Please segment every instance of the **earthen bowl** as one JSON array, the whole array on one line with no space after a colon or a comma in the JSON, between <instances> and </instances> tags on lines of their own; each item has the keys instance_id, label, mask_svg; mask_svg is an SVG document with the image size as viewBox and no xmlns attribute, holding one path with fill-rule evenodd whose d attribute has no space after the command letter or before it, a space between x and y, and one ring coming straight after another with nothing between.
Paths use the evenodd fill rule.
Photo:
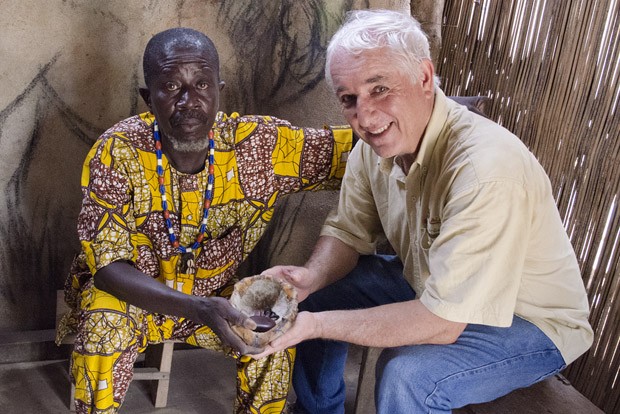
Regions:
<instances>
[{"instance_id":1,"label":"earthen bowl","mask_svg":"<svg viewBox=\"0 0 620 414\"><path fill-rule=\"evenodd\" d=\"M249 317L261 314L270 313L275 324L272 328L264 332L259 332L235 325L230 326L248 345L258 348L263 348L271 341L280 336L290 328L297 315L297 292L290 284L276 279L268 275L257 275L255 276L247 277L236 283L230 299L231 305Z\"/></svg>"}]
</instances>

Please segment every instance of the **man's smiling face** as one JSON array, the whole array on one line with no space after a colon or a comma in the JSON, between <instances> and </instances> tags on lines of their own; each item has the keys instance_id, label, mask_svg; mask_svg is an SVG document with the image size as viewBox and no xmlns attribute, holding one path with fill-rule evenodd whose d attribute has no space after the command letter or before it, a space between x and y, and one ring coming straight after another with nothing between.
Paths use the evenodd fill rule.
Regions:
<instances>
[{"instance_id":1,"label":"man's smiling face","mask_svg":"<svg viewBox=\"0 0 620 414\"><path fill-rule=\"evenodd\" d=\"M383 158L413 154L417 151L420 141L430 118L434 101L434 85L432 64L424 59L420 64L419 79L412 79L411 75L396 64L393 54L386 48L365 51L357 54L340 51L335 52L330 68L334 88L346 120L363 141L370 145L377 155Z\"/></svg>"}]
</instances>

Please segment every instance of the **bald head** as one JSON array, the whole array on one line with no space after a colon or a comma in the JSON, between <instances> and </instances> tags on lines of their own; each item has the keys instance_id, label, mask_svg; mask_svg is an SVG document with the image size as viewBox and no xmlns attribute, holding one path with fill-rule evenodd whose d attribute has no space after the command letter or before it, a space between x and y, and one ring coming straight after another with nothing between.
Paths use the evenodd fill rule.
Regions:
<instances>
[{"instance_id":1,"label":"bald head","mask_svg":"<svg viewBox=\"0 0 620 414\"><path fill-rule=\"evenodd\" d=\"M209 37L202 33L193 29L180 27L166 30L158 33L151 38L146 46L143 58L143 65L144 77L147 88L150 87L150 83L155 73L153 72L159 68L158 61L164 56L174 49L178 49L182 48L202 52L213 63L219 74L219 57L215 46Z\"/></svg>"}]
</instances>

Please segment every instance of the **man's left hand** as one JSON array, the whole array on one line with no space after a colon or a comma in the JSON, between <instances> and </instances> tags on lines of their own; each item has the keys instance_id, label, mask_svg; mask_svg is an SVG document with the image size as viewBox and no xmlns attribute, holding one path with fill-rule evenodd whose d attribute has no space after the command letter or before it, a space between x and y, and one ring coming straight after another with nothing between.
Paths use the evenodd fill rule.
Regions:
<instances>
[{"instance_id":1,"label":"man's left hand","mask_svg":"<svg viewBox=\"0 0 620 414\"><path fill-rule=\"evenodd\" d=\"M319 325L316 317L313 313L307 312L302 312L298 314L294 323L288 331L268 344L265 348L264 351L258 354L250 354L248 355L255 359L259 359L294 346L303 341L319 337Z\"/></svg>"}]
</instances>

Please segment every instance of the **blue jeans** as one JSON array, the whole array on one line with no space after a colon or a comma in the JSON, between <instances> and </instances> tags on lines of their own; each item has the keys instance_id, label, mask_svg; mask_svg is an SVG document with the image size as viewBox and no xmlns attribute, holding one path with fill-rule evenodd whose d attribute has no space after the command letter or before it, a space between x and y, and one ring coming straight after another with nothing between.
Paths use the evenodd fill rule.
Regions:
<instances>
[{"instance_id":1,"label":"blue jeans","mask_svg":"<svg viewBox=\"0 0 620 414\"><path fill-rule=\"evenodd\" d=\"M450 413L452 409L475 403L491 401L518 388L526 387L558 372L566 366L559 351L543 332L534 325L518 317L514 317L512 326L506 328L469 324L456 342L448 345L415 345L384 349L377 363L375 398L378 414L420 413ZM308 297L300 306L300 310L312 311L358 309L414 299L416 294L402 276L402 264L395 256L362 256L357 266L348 276ZM348 348L348 344L336 341L310 340L298 345L293 377L293 384L297 396L296 411L316 414L344 414L345 386L343 377Z\"/></svg>"}]
</instances>

